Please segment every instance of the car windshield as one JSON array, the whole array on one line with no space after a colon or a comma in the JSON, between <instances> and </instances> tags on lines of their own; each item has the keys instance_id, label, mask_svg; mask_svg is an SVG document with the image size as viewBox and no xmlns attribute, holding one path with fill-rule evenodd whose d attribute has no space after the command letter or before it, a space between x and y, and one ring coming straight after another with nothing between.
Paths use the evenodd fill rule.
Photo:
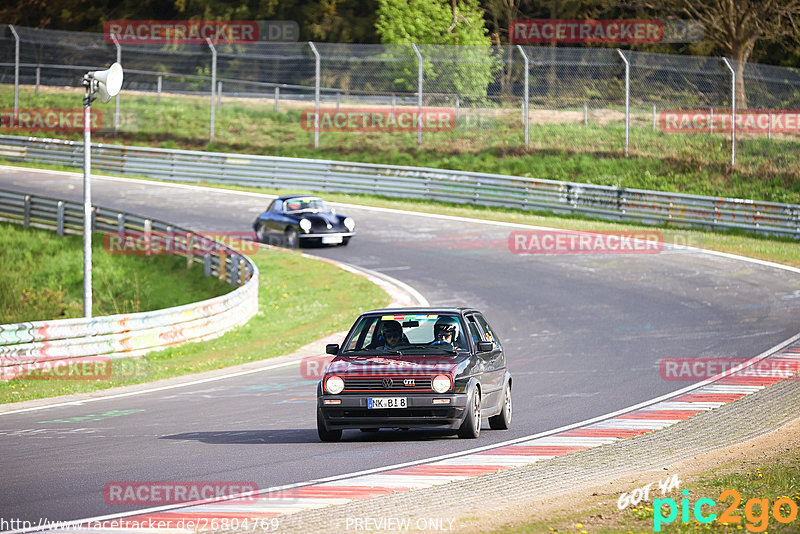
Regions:
<instances>
[{"instance_id":1,"label":"car windshield","mask_svg":"<svg viewBox=\"0 0 800 534\"><path fill-rule=\"evenodd\" d=\"M466 340L462 323L458 316L446 314L396 314L394 315L370 315L361 317L353 330L352 334L345 343L344 352L356 355L378 354L393 355L399 354L450 353L467 350Z\"/></svg>"},{"instance_id":2,"label":"car windshield","mask_svg":"<svg viewBox=\"0 0 800 534\"><path fill-rule=\"evenodd\" d=\"M300 197L296 198L292 198L285 201L284 208L286 213L291 213L308 211L319 212L327 212L328 210L323 200L316 197Z\"/></svg>"}]
</instances>

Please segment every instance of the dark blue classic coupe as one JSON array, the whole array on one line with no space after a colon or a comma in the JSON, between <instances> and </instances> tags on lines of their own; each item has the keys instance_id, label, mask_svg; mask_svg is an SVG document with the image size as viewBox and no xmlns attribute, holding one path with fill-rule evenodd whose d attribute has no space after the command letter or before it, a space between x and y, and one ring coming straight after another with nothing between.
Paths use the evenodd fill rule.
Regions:
<instances>
[{"instance_id":1,"label":"dark blue classic coupe","mask_svg":"<svg viewBox=\"0 0 800 534\"><path fill-rule=\"evenodd\" d=\"M260 242L285 246L293 248L301 244L336 245L346 246L355 232L355 223L352 218L336 213L334 209L327 206L323 200L317 197L305 195L291 195L276 198L271 202L266 211L257 217L253 224L253 228Z\"/></svg>"}]
</instances>

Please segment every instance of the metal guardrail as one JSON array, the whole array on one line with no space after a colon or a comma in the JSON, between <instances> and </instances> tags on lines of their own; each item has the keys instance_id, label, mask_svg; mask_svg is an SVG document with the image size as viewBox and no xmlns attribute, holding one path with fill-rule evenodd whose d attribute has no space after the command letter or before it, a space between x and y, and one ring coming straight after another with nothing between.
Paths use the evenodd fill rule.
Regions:
<instances>
[{"instance_id":1,"label":"metal guardrail","mask_svg":"<svg viewBox=\"0 0 800 534\"><path fill-rule=\"evenodd\" d=\"M0 378L8 379L25 374L31 364L67 359L96 357L113 358L133 356L191 341L199 341L219 336L229 329L245 323L258 311L258 269L249 258L224 244L215 241L208 247L209 238L160 221L147 219L130 214L94 207L93 226L95 231L113 232L117 236L133 235L145 241L147 251L157 236L169 236L173 249L187 256L187 267L195 263L203 264L205 276L215 276L238 288L229 293L203 301L155 311L99 317L55 320L0 325ZM59 235L82 232L83 208L82 204L0 190L0 219L42 228L55 229Z\"/></svg>"},{"instance_id":2,"label":"metal guardrail","mask_svg":"<svg viewBox=\"0 0 800 534\"><path fill-rule=\"evenodd\" d=\"M800 205L718 197L712 197L500 175L429 168L293 158L96 144L92 148L92 170L187 182L208 182L283 189L300 189L431 200L527 210L548 211L559 214L577 214L617 221L636 221L648 224L670 224L716 228L736 228L766 234L800 238ZM0 157L8 160L65 165L80 168L83 164L83 147L82 142L0 135Z\"/></svg>"}]
</instances>

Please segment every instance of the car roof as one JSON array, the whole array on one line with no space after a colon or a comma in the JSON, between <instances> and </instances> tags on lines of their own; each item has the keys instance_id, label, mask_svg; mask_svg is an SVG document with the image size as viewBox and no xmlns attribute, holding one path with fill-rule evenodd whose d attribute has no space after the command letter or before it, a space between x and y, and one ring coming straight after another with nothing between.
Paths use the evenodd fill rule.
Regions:
<instances>
[{"instance_id":1,"label":"car roof","mask_svg":"<svg viewBox=\"0 0 800 534\"><path fill-rule=\"evenodd\" d=\"M296 198L313 198L318 199L319 197L315 195L301 194L295 194L291 195L287 195L275 198L278 200L284 201Z\"/></svg>"},{"instance_id":2,"label":"car roof","mask_svg":"<svg viewBox=\"0 0 800 534\"><path fill-rule=\"evenodd\" d=\"M387 308L375 309L361 314L364 315L376 314L397 315L430 314L452 314L459 315L471 312L475 312L482 313L475 308L463 307L406 307L404 308Z\"/></svg>"}]
</instances>

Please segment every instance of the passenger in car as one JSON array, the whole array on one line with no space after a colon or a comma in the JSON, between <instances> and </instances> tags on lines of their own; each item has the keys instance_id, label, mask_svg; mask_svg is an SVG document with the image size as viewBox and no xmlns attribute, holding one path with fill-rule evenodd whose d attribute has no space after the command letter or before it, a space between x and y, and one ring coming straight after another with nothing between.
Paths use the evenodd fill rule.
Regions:
<instances>
[{"instance_id":1,"label":"passenger in car","mask_svg":"<svg viewBox=\"0 0 800 534\"><path fill-rule=\"evenodd\" d=\"M438 319L434 325L434 339L429 346L437 346L447 350L455 350L456 345L463 349L462 343L459 343L458 321L453 317L449 317L445 316Z\"/></svg>"}]
</instances>

